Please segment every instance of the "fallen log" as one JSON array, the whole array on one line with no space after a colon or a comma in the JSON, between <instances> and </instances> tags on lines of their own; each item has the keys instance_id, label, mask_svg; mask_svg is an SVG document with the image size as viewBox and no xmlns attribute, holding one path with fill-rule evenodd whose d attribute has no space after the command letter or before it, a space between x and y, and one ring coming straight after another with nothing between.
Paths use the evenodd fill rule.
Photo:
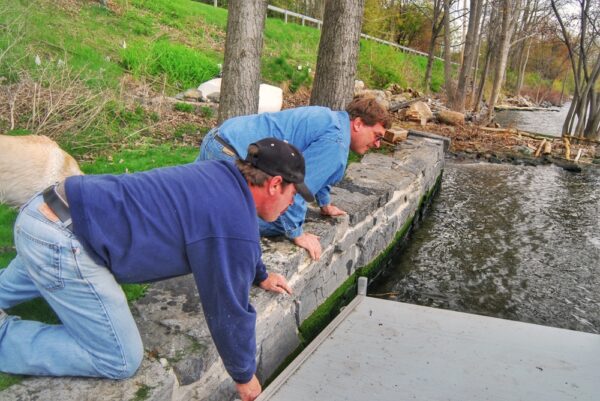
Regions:
<instances>
[{"instance_id":1,"label":"fallen log","mask_svg":"<svg viewBox=\"0 0 600 401\"><path fill-rule=\"evenodd\" d=\"M546 142L543 147L542 155L550 155L552 152L552 143L550 142Z\"/></svg>"},{"instance_id":2,"label":"fallen log","mask_svg":"<svg viewBox=\"0 0 600 401\"><path fill-rule=\"evenodd\" d=\"M565 146L565 158L566 160L570 160L570 150L571 152L570 146L570 142L568 138L567 137L563 137L563 139Z\"/></svg>"},{"instance_id":3,"label":"fallen log","mask_svg":"<svg viewBox=\"0 0 600 401\"><path fill-rule=\"evenodd\" d=\"M546 144L546 139L543 139L542 141L534 153L534 157L539 157L545 144Z\"/></svg>"},{"instance_id":4,"label":"fallen log","mask_svg":"<svg viewBox=\"0 0 600 401\"><path fill-rule=\"evenodd\" d=\"M464 125L465 117L463 113L461 113L449 110L439 110L436 114L438 121L444 124L456 126Z\"/></svg>"},{"instance_id":5,"label":"fallen log","mask_svg":"<svg viewBox=\"0 0 600 401\"><path fill-rule=\"evenodd\" d=\"M493 107L496 110L504 110L525 111L557 111L558 113L558 110L551 109L543 107L531 106L524 106L524 107L508 105L497 105Z\"/></svg>"},{"instance_id":6,"label":"fallen log","mask_svg":"<svg viewBox=\"0 0 600 401\"><path fill-rule=\"evenodd\" d=\"M589 144L598 145L600 145L600 140L596 140L583 137L578 137L567 135L569 136L563 136L563 138L568 138L573 144L577 144L581 142Z\"/></svg>"},{"instance_id":7,"label":"fallen log","mask_svg":"<svg viewBox=\"0 0 600 401\"><path fill-rule=\"evenodd\" d=\"M485 131L496 132L505 132L516 133L516 130L512 128L497 128L493 127L477 126L477 128Z\"/></svg>"},{"instance_id":8,"label":"fallen log","mask_svg":"<svg viewBox=\"0 0 600 401\"><path fill-rule=\"evenodd\" d=\"M567 171L572 172L581 172L582 168L578 164L571 161L560 159L562 158L559 158L553 157L548 159L555 165L562 168Z\"/></svg>"},{"instance_id":9,"label":"fallen log","mask_svg":"<svg viewBox=\"0 0 600 401\"><path fill-rule=\"evenodd\" d=\"M405 108L418 101L422 101L425 100L425 97L420 97L413 99L393 105L392 105L388 108L389 112L395 112L403 108Z\"/></svg>"}]
</instances>

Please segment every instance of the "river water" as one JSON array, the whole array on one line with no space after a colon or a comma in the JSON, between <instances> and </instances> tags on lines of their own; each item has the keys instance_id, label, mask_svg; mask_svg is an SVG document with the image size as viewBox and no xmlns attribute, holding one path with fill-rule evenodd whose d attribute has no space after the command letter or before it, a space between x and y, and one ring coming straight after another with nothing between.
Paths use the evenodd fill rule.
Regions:
<instances>
[{"instance_id":1,"label":"river water","mask_svg":"<svg viewBox=\"0 0 600 401\"><path fill-rule=\"evenodd\" d=\"M496 112L495 119L502 127L515 128L528 132L556 136L561 137L562 127L568 113L570 102L565 104L561 108L555 107L546 110L530 111L508 110L501 110Z\"/></svg>"},{"instance_id":2,"label":"river water","mask_svg":"<svg viewBox=\"0 0 600 401\"><path fill-rule=\"evenodd\" d=\"M533 167L491 164L465 164L447 163L441 187L425 216L393 258L390 266L379 280L369 288L369 295L405 302L595 333L600 333L600 169L592 169L575 174L553 166Z\"/></svg>"}]
</instances>

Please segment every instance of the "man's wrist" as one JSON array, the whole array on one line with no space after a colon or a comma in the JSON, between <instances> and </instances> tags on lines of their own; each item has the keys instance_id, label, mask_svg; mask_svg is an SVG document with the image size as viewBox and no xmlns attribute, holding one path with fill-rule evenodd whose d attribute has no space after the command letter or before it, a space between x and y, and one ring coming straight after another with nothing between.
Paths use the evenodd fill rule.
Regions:
<instances>
[{"instance_id":1,"label":"man's wrist","mask_svg":"<svg viewBox=\"0 0 600 401\"><path fill-rule=\"evenodd\" d=\"M302 227L299 227L299 228L286 232L286 237L291 240L294 240L299 237L303 234L303 230Z\"/></svg>"}]
</instances>

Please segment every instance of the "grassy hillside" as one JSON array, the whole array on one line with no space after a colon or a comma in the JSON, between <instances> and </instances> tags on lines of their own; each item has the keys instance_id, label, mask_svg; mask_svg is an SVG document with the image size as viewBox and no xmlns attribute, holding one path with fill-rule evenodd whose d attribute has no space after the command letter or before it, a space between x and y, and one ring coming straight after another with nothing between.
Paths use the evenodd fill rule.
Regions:
<instances>
[{"instance_id":1,"label":"grassy hillside","mask_svg":"<svg viewBox=\"0 0 600 401\"><path fill-rule=\"evenodd\" d=\"M214 124L214 118L195 118L198 113L178 114L176 119L162 108L141 103L138 98L161 94L171 95L192 87L216 75L222 62L227 10L188 0L112 0L110 9L103 8L97 2L68 0L50 1L4 0L0 6L0 49L9 49L0 53L0 84L3 88L0 105L0 133L16 129L49 135L55 138L70 152L79 158L125 147L153 146L158 143L178 142L173 133L183 125L188 134L188 144L198 140L206 129ZM262 64L263 81L281 86L291 91L310 86L315 69L320 31L314 28L285 23L281 20L269 18L266 23ZM425 61L422 57L405 55L383 45L362 41L358 75L370 87L382 87L395 83L420 89ZM441 83L441 64L436 64L433 82L436 89ZM9 101L11 93L15 94L14 121L11 125ZM51 94L55 104L48 105Z\"/></svg>"}]
</instances>

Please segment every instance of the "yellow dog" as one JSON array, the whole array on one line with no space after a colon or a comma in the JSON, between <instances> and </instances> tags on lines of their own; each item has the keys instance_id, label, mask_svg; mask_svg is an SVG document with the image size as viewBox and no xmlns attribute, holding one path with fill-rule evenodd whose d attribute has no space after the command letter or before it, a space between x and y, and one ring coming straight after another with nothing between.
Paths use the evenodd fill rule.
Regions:
<instances>
[{"instance_id":1,"label":"yellow dog","mask_svg":"<svg viewBox=\"0 0 600 401\"><path fill-rule=\"evenodd\" d=\"M52 184L69 176L83 174L80 169L76 160L60 148L57 143L45 136L32 135L22 136L14 136L0 135L0 203L5 203L15 207L19 207L35 194Z\"/></svg>"}]
</instances>

